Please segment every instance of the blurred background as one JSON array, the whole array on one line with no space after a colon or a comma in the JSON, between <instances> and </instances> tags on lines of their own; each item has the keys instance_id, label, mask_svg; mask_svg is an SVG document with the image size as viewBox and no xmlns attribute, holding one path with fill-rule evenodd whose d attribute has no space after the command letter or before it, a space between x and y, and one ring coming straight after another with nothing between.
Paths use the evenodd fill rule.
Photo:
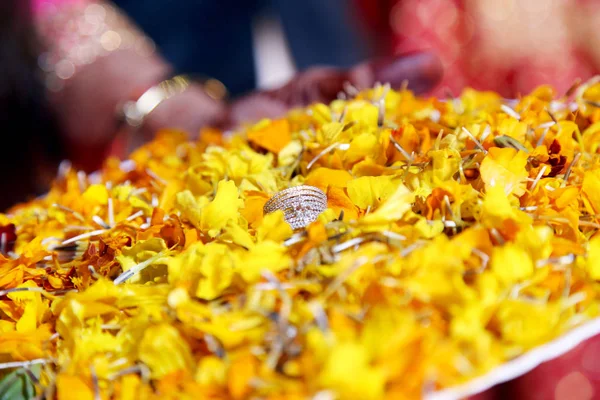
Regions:
<instances>
[{"instance_id":1,"label":"blurred background","mask_svg":"<svg viewBox=\"0 0 600 400\"><path fill-rule=\"evenodd\" d=\"M577 78L586 79L597 73L600 67L600 49L597 28L600 24L600 2L593 0L398 0L384 1L358 0L359 5L364 11L363 15L371 28L390 41L389 52L400 53L429 49L439 56L444 70L444 78L434 93L442 96L446 88L457 94L466 86L484 90L494 90L507 97L514 97L521 93L527 93L538 85L547 84L557 87L559 93L566 91Z\"/></svg>"},{"instance_id":2,"label":"blurred background","mask_svg":"<svg viewBox=\"0 0 600 400\"><path fill-rule=\"evenodd\" d=\"M129 149L120 142L126 132L137 137L138 144L150 139L157 130L170 127L185 130L193 137L205 126L233 127L242 122L280 115L292 107L334 99L348 81L361 88L386 80L398 88L405 79L414 91L442 97L458 96L465 87L495 91L511 99L544 83L554 86L560 96L578 79L586 80L600 70L600 42L596 27L600 25L600 1L590 0L147 0L115 0L114 4L100 0L1 0L0 5L0 119L5 147L12 149L0 159L0 168L7 173L2 184L7 188L1 208L46 190L60 160L66 159L87 172L98 168L108 155L126 156ZM120 120L123 104L134 101L159 82L180 73L190 74L218 89L216 94L200 83L163 102L144 118L142 126L132 129Z\"/></svg>"},{"instance_id":3,"label":"blurred background","mask_svg":"<svg viewBox=\"0 0 600 400\"><path fill-rule=\"evenodd\" d=\"M151 0L152 7L129 0L116 1L155 40L167 58L178 64L185 58L197 69L202 63L204 73L221 79L235 93L256 88L271 88L283 84L297 72L315 65L347 66L373 56L394 55L427 50L437 55L443 65L444 77L434 94L459 93L466 86L498 92L510 98L526 92L541 84L551 84L561 91L567 90L577 78L587 79L598 71L600 66L600 48L596 31L600 18L600 2L592 0L395 0L262 1L247 0L242 9L231 3L224 15L206 5L207 1L187 2L185 7L173 6L169 15L165 16L157 0ZM252 37L256 82L241 84L226 76L222 61L232 57L231 43L240 43L239 36ZM173 28L157 23L158 19L181 20L181 14L187 14L195 37L210 37L206 44L196 42L182 45L183 35L179 33L179 44ZM209 22L221 19L230 21L227 36ZM205 50L211 50L213 64L207 63ZM201 56L192 61L191 48ZM215 50L209 45L219 43L223 50ZM243 49L238 45L232 48Z\"/></svg>"}]
</instances>

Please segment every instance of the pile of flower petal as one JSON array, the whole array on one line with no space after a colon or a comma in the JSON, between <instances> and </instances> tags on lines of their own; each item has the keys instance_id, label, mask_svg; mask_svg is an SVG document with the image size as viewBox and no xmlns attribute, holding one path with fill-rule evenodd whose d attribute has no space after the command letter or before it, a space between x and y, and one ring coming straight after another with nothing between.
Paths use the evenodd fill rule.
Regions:
<instances>
[{"instance_id":1,"label":"pile of flower petal","mask_svg":"<svg viewBox=\"0 0 600 400\"><path fill-rule=\"evenodd\" d=\"M545 86L517 100L507 101L492 93L467 90L456 99L421 98L380 86L347 99L294 111L281 120L265 120L225 137L215 131L204 131L199 141L189 142L177 132L164 132L123 162L111 158L98 173L87 175L64 166L48 195L16 207L0 218L0 369L12 385L19 381L21 389L59 399L157 398L204 399L411 399L436 390L465 382L600 315L600 156L600 84L593 80L562 95ZM304 183L326 191L329 209L305 229L293 232L280 211L263 216L263 205L274 193Z\"/></svg>"}]
</instances>

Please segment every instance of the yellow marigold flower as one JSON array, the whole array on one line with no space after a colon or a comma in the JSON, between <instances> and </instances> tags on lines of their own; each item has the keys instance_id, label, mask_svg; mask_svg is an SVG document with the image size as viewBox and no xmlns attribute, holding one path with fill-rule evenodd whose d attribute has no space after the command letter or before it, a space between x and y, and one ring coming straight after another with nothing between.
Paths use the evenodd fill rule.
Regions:
<instances>
[{"instance_id":1,"label":"yellow marigold flower","mask_svg":"<svg viewBox=\"0 0 600 400\"><path fill-rule=\"evenodd\" d=\"M492 271L502 283L509 285L525 279L531 276L534 271L534 265L528 253L522 248L515 244L510 243L500 247L495 247L491 256L490 266Z\"/></svg>"},{"instance_id":2,"label":"yellow marigold flower","mask_svg":"<svg viewBox=\"0 0 600 400\"><path fill-rule=\"evenodd\" d=\"M17 205L0 219L0 368L39 366L40 391L54 388L57 399L116 398L233 398L297 399L327 397L344 399L419 398L431 388L442 390L455 386L466 398L477 389L470 381L519 356L535 356L529 350L553 340L575 327L595 330L600 316L600 159L598 155L600 82L597 78L578 87L571 103L555 98L555 90L544 86L514 101L503 100L498 94L467 89L456 99L425 98L379 85L349 99L297 109L284 117L238 128L232 136L211 129L190 143L182 132L164 131L124 161L109 158L101 170L88 176L63 165L50 191L43 197ZM283 198L287 211L310 212L326 209L305 226L288 225L281 210L264 215L264 205L276 192L304 184L321 190Z\"/></svg>"}]
</instances>

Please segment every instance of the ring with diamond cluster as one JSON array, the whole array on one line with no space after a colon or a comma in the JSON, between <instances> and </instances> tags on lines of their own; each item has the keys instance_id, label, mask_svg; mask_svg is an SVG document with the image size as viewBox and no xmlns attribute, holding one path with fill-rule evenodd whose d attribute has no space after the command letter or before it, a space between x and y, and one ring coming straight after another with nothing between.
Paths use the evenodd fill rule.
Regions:
<instances>
[{"instance_id":1,"label":"ring with diamond cluster","mask_svg":"<svg viewBox=\"0 0 600 400\"><path fill-rule=\"evenodd\" d=\"M294 230L303 228L315 221L320 214L327 208L327 196L323 191L315 187L306 185L302 185L283 190L272 196L265 204L263 210L265 215L281 209L284 213L284 217L286 221Z\"/></svg>"}]
</instances>

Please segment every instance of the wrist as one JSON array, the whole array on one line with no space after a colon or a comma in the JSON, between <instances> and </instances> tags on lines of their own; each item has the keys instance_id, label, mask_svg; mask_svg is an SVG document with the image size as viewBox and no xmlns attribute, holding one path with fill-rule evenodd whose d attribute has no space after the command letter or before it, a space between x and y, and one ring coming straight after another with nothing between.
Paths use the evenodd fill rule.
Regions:
<instances>
[{"instance_id":1,"label":"wrist","mask_svg":"<svg viewBox=\"0 0 600 400\"><path fill-rule=\"evenodd\" d=\"M170 98L187 90L190 85L190 79L183 75L179 75L172 78L164 80L157 84L150 87L138 96L134 96L135 100L129 100L119 105L117 112L119 119L121 119L128 125L133 128L138 128L143 124L145 119L162 103Z\"/></svg>"},{"instance_id":2,"label":"wrist","mask_svg":"<svg viewBox=\"0 0 600 400\"><path fill-rule=\"evenodd\" d=\"M58 92L48 92L50 103L60 124L63 142L66 149L71 149L67 155L75 164L98 165L106 155L111 144L117 135L119 127L115 114L117 105L161 81L171 70L170 66L157 56L147 58L130 51L124 50L99 59L79 70L76 75L67 81L63 89Z\"/></svg>"},{"instance_id":3,"label":"wrist","mask_svg":"<svg viewBox=\"0 0 600 400\"><path fill-rule=\"evenodd\" d=\"M191 82L190 86L183 91L174 95L160 103L147 117L144 121L143 130L148 138L152 137L156 131L166 128L182 130L193 136L197 135L199 129L205 126L221 126L222 121L225 117L227 109L227 105L225 101L215 99L208 95L202 84L198 82Z\"/></svg>"},{"instance_id":4,"label":"wrist","mask_svg":"<svg viewBox=\"0 0 600 400\"><path fill-rule=\"evenodd\" d=\"M226 106L224 101L227 96L227 90L221 82L215 79L193 80L188 75L177 75L150 87L119 106L117 111L119 118L131 128L136 129L140 128L147 120L151 120L152 125L163 125L170 122L161 117L163 111L173 109L172 103L180 103L186 98L193 99L195 104L202 99L203 109L198 109L197 113L201 115L207 110L215 114L221 115ZM157 124L156 121L163 121Z\"/></svg>"}]
</instances>

